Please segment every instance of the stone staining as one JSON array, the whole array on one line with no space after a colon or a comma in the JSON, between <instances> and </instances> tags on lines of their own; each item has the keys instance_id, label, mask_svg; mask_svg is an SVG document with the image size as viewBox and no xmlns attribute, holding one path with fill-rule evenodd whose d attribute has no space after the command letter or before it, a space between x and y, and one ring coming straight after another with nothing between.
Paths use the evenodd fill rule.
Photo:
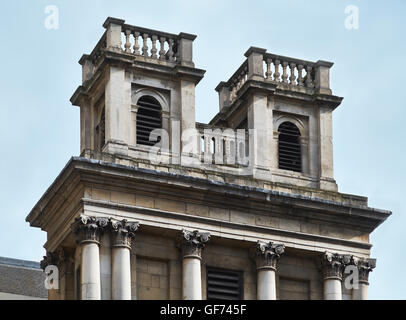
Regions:
<instances>
[{"instance_id":1,"label":"stone staining","mask_svg":"<svg viewBox=\"0 0 406 320\"><path fill-rule=\"evenodd\" d=\"M138 222L128 222L127 220L117 221L110 219L110 222L111 228L113 232L114 237L113 238L113 246L116 247L124 246L125 247L131 248L131 241L135 236L135 232L138 230L139 224Z\"/></svg>"},{"instance_id":2,"label":"stone staining","mask_svg":"<svg viewBox=\"0 0 406 320\"><path fill-rule=\"evenodd\" d=\"M196 257L201 258L202 250L204 249L205 245L210 239L210 233L202 233L196 230L192 231L182 230L180 241L180 245L182 252L183 257Z\"/></svg>"},{"instance_id":3,"label":"stone staining","mask_svg":"<svg viewBox=\"0 0 406 320\"><path fill-rule=\"evenodd\" d=\"M66 273L66 293L76 287L75 297L85 299L171 298L203 299L201 264L227 270L237 270L243 272L244 299L276 299L277 290L284 291L282 280L278 289L275 284L276 272L283 277L309 282L308 298L321 299L323 292L314 259L323 257L324 295L325 299L342 299L341 288L344 268L349 263L357 266L360 288L352 291L353 299L367 299L368 276L375 266L375 260L369 259L370 251L369 235L391 215L390 211L370 208L365 197L340 193L334 179L332 114L344 98L333 95L330 85L330 70L334 63L320 60L315 62L278 55L261 48L249 47L244 60L228 80L220 82L216 89L219 94L219 113L207 124L197 123L195 117L195 87L204 78L205 70L195 68L193 41L197 36L185 33L174 34L126 24L124 20L109 17L103 25L106 30L90 54L83 55L79 62L82 66L82 82L71 98L72 104L80 107L80 156L72 159L28 215L27 222L47 232L49 248L64 248L77 269ZM170 137L168 155L172 162L151 163L148 143L151 129L165 129ZM148 278L130 279L136 276L137 254L145 260L154 259L168 260L169 273L165 279L154 277L148 265L144 273ZM285 121L295 125L294 148L278 129ZM195 131L198 147L187 153L179 152L190 146L180 137L189 130ZM130 214L139 217L145 228L137 239L140 245L131 249L139 223L123 220ZM67 234L74 207L81 212L92 212L100 217L80 216L72 226L73 234ZM292 250L286 258L288 268L278 268L278 261L285 251L283 243ZM257 266L255 271L247 260L247 242L251 244ZM58 263L60 257L56 251L47 254L42 265ZM153 117L139 107L147 96L158 100L160 106L147 100L143 109L156 111ZM225 240L221 246L209 241L211 235L204 230L210 230ZM237 129L256 130L260 135L235 135ZM177 233L182 254L166 248L174 246ZM340 253L359 252L360 258L328 252L335 249ZM147 296L135 289L141 281L149 291ZM53 292L51 298L66 298L62 288L59 293ZM231 258L218 259L213 252L229 254ZM269 237L273 237L281 244L269 243ZM213 248L203 255L205 244ZM286 167L279 166L286 160L287 155L289 161ZM287 142L284 148L279 148L279 142ZM146 240L154 236L153 245ZM245 149L250 155L240 156ZM71 236L76 236L77 242L71 241ZM187 226L194 231L182 230Z\"/></svg>"},{"instance_id":4,"label":"stone staining","mask_svg":"<svg viewBox=\"0 0 406 320\"><path fill-rule=\"evenodd\" d=\"M73 233L77 235L77 239L79 243L90 242L94 242L99 244L100 240L100 236L103 231L107 226L109 222L107 218L100 218L85 216L84 215L79 218L76 218L74 222L72 226Z\"/></svg>"}]
</instances>

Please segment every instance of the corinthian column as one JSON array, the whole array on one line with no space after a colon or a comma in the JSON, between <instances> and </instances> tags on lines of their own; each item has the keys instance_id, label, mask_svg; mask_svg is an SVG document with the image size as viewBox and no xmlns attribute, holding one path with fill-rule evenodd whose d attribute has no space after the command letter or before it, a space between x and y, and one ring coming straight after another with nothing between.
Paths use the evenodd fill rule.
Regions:
<instances>
[{"instance_id":1,"label":"corinthian column","mask_svg":"<svg viewBox=\"0 0 406 320\"><path fill-rule=\"evenodd\" d=\"M80 218L76 218L72 226L72 230L76 234L78 243L81 245L81 300L100 300L101 295L100 274L100 260L99 253L100 235L104 228L106 228L108 224L108 218L101 218L82 216Z\"/></svg>"},{"instance_id":2,"label":"corinthian column","mask_svg":"<svg viewBox=\"0 0 406 320\"><path fill-rule=\"evenodd\" d=\"M358 270L358 286L353 287L353 291L352 300L368 300L368 291L369 281L368 283L369 274L376 266L376 259L360 259L354 258L354 263Z\"/></svg>"},{"instance_id":3,"label":"corinthian column","mask_svg":"<svg viewBox=\"0 0 406 320\"><path fill-rule=\"evenodd\" d=\"M184 300L202 300L201 270L201 261L202 251L204 248L205 244L210 238L210 233L202 233L198 231L191 231L183 230L181 235L180 244L179 242L182 251L183 263L183 282L182 291Z\"/></svg>"},{"instance_id":4,"label":"corinthian column","mask_svg":"<svg viewBox=\"0 0 406 320\"><path fill-rule=\"evenodd\" d=\"M267 243L258 241L252 253L254 258L256 262L257 270L257 300L276 300L276 281L275 279L277 267L278 262L281 254L284 253L285 246L282 244L275 244L271 242Z\"/></svg>"},{"instance_id":5,"label":"corinthian column","mask_svg":"<svg viewBox=\"0 0 406 320\"><path fill-rule=\"evenodd\" d=\"M345 267L350 261L350 256L337 254L328 252L324 252L322 263L322 267L324 282L324 300L342 300L342 280L343 272Z\"/></svg>"},{"instance_id":6,"label":"corinthian column","mask_svg":"<svg viewBox=\"0 0 406 320\"><path fill-rule=\"evenodd\" d=\"M112 300L131 300L131 273L130 258L131 242L139 226L139 222L128 222L127 220L117 221L111 220L111 225L113 233L113 242L112 265Z\"/></svg>"}]
</instances>

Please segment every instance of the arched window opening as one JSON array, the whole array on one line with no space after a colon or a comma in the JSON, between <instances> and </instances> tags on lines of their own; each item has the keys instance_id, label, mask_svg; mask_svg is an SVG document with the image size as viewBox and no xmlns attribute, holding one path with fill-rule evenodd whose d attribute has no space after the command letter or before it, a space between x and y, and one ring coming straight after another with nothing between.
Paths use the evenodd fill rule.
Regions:
<instances>
[{"instance_id":1,"label":"arched window opening","mask_svg":"<svg viewBox=\"0 0 406 320\"><path fill-rule=\"evenodd\" d=\"M162 128L162 113L161 106L158 101L154 98L150 96L144 96L139 99L137 104L138 106L136 125L136 134L137 144L152 146L161 140L159 136L157 141L149 141L150 134L154 129L158 129Z\"/></svg>"},{"instance_id":2,"label":"arched window opening","mask_svg":"<svg viewBox=\"0 0 406 320\"><path fill-rule=\"evenodd\" d=\"M215 152L215 139L213 136L210 140L210 150L211 154L214 154Z\"/></svg>"},{"instance_id":3,"label":"arched window opening","mask_svg":"<svg viewBox=\"0 0 406 320\"><path fill-rule=\"evenodd\" d=\"M279 135L278 148L279 168L282 169L298 172L302 172L301 155L300 132L296 125L290 122L283 122L278 129Z\"/></svg>"}]
</instances>

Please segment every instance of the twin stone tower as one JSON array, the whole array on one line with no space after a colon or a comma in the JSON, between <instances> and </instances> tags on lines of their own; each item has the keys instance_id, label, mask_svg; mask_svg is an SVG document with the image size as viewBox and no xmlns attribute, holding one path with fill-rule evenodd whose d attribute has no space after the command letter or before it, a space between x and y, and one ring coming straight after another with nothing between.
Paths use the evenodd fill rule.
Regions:
<instances>
[{"instance_id":1,"label":"twin stone tower","mask_svg":"<svg viewBox=\"0 0 406 320\"><path fill-rule=\"evenodd\" d=\"M59 287L48 290L51 299L367 299L368 275L377 261L370 258L370 234L392 213L368 207L367 197L339 193L333 172L332 114L343 98L333 95L330 86L330 69L334 63L319 60L315 62L282 56L254 47L247 49L243 62L228 81L220 82L216 89L219 95L219 111L207 125L195 121L195 88L206 72L195 67L193 52L194 35L185 33L175 34L129 25L120 19L108 18L103 25L106 30L92 52L81 57L82 82L71 98L72 105L80 107L81 155L72 158L28 215L27 222L47 232L46 251L42 266L57 266Z\"/></svg>"}]
</instances>

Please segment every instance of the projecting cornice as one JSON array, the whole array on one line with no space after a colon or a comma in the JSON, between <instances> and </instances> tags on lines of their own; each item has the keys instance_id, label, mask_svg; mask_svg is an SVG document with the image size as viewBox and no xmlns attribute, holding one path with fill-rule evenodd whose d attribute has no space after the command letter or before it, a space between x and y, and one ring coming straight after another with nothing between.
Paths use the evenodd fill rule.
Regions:
<instances>
[{"instance_id":1,"label":"projecting cornice","mask_svg":"<svg viewBox=\"0 0 406 320\"><path fill-rule=\"evenodd\" d=\"M64 197L67 190L73 188L72 183L77 185L85 183L99 183L107 186L121 184L126 186L130 191L142 187L143 191L165 190L168 195L172 193L174 197L184 197L188 199L201 199L203 194L211 206L221 205L225 202L232 202L234 208L260 214L269 214L271 208L281 208L282 214L287 217L297 219L311 219L323 222L334 223L337 227L344 226L358 228L370 233L391 215L390 211L371 208L367 206L355 205L270 190L215 181L178 174L126 166L78 157L73 157L68 163L32 210L26 219L31 226L44 228L45 215L52 214L50 203L57 197Z\"/></svg>"}]
</instances>

